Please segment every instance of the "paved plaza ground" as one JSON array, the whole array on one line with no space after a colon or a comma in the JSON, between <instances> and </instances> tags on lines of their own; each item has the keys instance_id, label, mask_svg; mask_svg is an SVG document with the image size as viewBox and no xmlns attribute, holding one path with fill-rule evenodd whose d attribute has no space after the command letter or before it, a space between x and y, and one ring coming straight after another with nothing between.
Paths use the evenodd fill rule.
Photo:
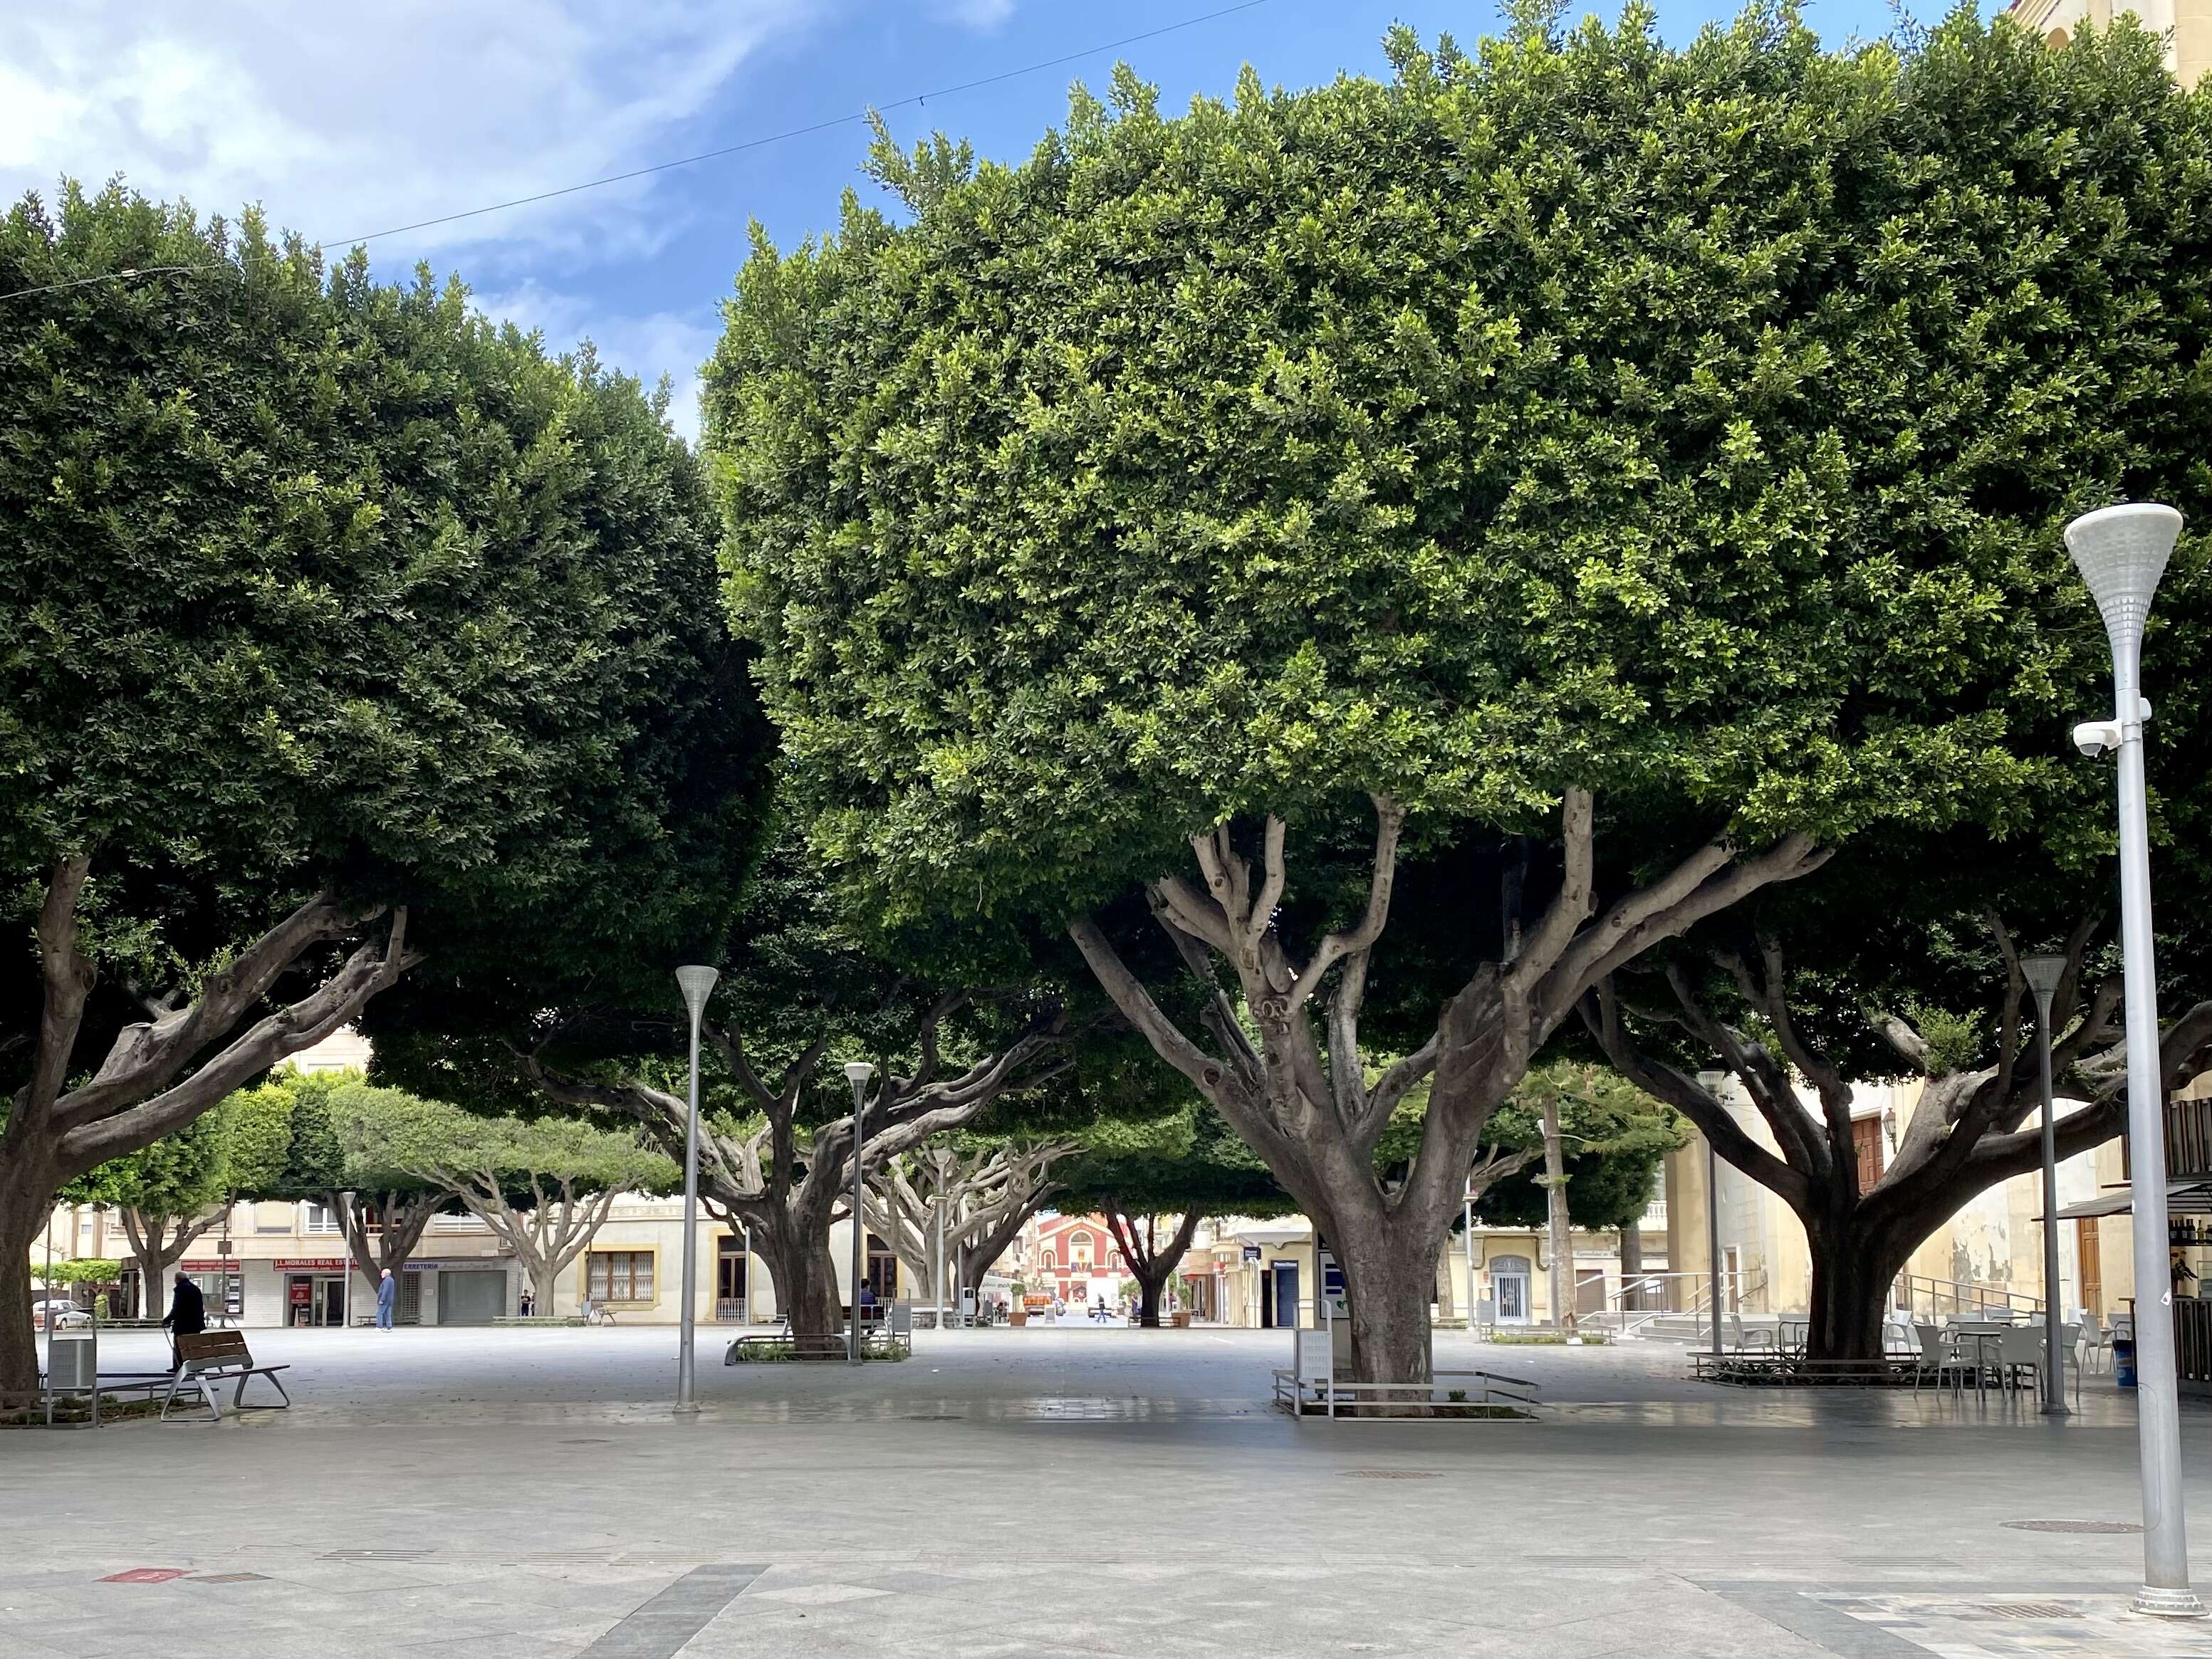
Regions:
<instances>
[{"instance_id":1,"label":"paved plaza ground","mask_svg":"<svg viewBox=\"0 0 2212 1659\"><path fill-rule=\"evenodd\" d=\"M921 1334L901 1364L723 1367L724 1333L702 1329L700 1415L672 1416L674 1332L663 1328L251 1332L258 1357L289 1363L297 1409L225 1422L0 1433L0 1652L16 1659L592 1656L592 1659L784 1659L784 1656L1275 1659L1356 1654L1509 1659L1798 1659L2212 1655L2212 1628L2150 1625L2123 1613L2141 1558L2135 1536L2018 1529L2012 1522L2136 1520L2132 1402L2094 1380L2080 1418L2053 1425L2021 1403L1904 1394L1748 1394L1689 1382L1682 1348L1506 1349L1441 1334L1438 1360L1537 1377L1550 1404L1540 1423L1293 1423L1264 1404L1286 1333L1060 1328ZM2199 1585L2212 1584L2212 1413L2189 1405L2184 1418ZM152 1368L157 1338L110 1335L103 1370ZM183 1571L159 1582L102 1582L133 1569Z\"/></svg>"}]
</instances>

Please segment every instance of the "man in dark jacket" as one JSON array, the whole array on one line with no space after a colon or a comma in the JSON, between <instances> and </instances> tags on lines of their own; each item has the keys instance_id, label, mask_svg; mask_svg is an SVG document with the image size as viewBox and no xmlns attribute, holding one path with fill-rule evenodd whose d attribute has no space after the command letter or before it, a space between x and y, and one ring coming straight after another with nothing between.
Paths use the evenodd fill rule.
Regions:
<instances>
[{"instance_id":1,"label":"man in dark jacket","mask_svg":"<svg viewBox=\"0 0 2212 1659\"><path fill-rule=\"evenodd\" d=\"M207 1327L203 1294L189 1276L180 1273L174 1282L171 1308L161 1324L173 1334L173 1364L179 1362L173 1337L182 1334L203 1333Z\"/></svg>"}]
</instances>

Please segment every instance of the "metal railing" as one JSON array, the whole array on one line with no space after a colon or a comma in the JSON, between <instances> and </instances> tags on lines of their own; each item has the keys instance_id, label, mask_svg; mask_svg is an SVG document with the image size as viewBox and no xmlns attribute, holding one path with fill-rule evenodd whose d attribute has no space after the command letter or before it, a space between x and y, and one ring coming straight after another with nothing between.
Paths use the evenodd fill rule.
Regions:
<instances>
[{"instance_id":1,"label":"metal railing","mask_svg":"<svg viewBox=\"0 0 2212 1659\"><path fill-rule=\"evenodd\" d=\"M1479 1370L1435 1370L1428 1383L1356 1382L1321 1376L1300 1376L1294 1369L1273 1371L1275 1404L1295 1416L1320 1414L1333 1419L1367 1415L1470 1415L1524 1418L1534 1416L1540 1386L1536 1382Z\"/></svg>"},{"instance_id":2,"label":"metal railing","mask_svg":"<svg viewBox=\"0 0 2212 1659\"><path fill-rule=\"evenodd\" d=\"M1585 1317L1581 1323L1628 1336L1660 1320L1691 1318L1699 1336L1711 1335L1713 1290L1709 1273L1639 1273L1608 1297L1609 1310ZM1732 1317L1746 1310L1762 1315L1766 1310L1750 1304L1765 1302L1767 1285L1766 1270L1762 1267L1722 1275L1723 1300L1736 1304L1724 1310ZM1672 1302L1685 1290L1690 1291L1686 1307L1628 1307L1627 1299L1660 1294Z\"/></svg>"},{"instance_id":3,"label":"metal railing","mask_svg":"<svg viewBox=\"0 0 2212 1659\"><path fill-rule=\"evenodd\" d=\"M1900 1275L1896 1282L1897 1304L1910 1318L1932 1323L1948 1315L2021 1316L2040 1316L2045 1305L2040 1297L1968 1281L1956 1281L1908 1273Z\"/></svg>"}]
</instances>

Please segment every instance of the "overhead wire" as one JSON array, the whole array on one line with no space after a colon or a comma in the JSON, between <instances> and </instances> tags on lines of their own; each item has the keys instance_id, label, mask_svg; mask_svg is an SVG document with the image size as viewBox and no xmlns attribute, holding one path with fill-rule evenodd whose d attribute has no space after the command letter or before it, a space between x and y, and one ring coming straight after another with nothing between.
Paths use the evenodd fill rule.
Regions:
<instances>
[{"instance_id":1,"label":"overhead wire","mask_svg":"<svg viewBox=\"0 0 2212 1659\"><path fill-rule=\"evenodd\" d=\"M1119 39L985 76L869 106L863 111L830 118L691 155L478 207L316 244L313 252L356 246L377 239L437 227L592 190L721 158L866 120L871 112L925 105L930 98L944 99L1048 70L1273 3L1274 0L1239 0L1235 3Z\"/></svg>"},{"instance_id":2,"label":"overhead wire","mask_svg":"<svg viewBox=\"0 0 2212 1659\"><path fill-rule=\"evenodd\" d=\"M1047 70L1273 3L1275 0L1237 0L1233 3L1111 40L963 82L868 106L861 111L823 119L694 155L528 195L351 236L329 239L313 245L311 251L319 254L413 231L435 228L684 167L866 121L871 114L909 106L926 106L929 99L945 99ZM224 269L221 266L161 266L136 268L0 294L0 302L106 282L131 280L155 274Z\"/></svg>"},{"instance_id":3,"label":"overhead wire","mask_svg":"<svg viewBox=\"0 0 2212 1659\"><path fill-rule=\"evenodd\" d=\"M118 270L0 294L0 300L9 300L62 291L98 283L134 280L141 277L162 274L215 271L228 268L219 264L173 264L141 267L125 267Z\"/></svg>"}]
</instances>

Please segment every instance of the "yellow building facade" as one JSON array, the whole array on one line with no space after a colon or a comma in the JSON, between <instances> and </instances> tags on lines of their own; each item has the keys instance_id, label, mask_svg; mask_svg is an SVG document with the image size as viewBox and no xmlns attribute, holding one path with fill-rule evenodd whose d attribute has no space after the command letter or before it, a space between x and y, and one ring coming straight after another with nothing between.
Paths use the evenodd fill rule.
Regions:
<instances>
[{"instance_id":1,"label":"yellow building facade","mask_svg":"<svg viewBox=\"0 0 2212 1659\"><path fill-rule=\"evenodd\" d=\"M2166 66L2184 86L2194 86L2212 66L2212 0L2139 0L2139 3L2114 7L2111 0L2021 0L2008 9L2011 17L2054 46L2063 46L2085 27L2109 29L2116 16L2135 15L2144 27L2166 38Z\"/></svg>"}]
</instances>

